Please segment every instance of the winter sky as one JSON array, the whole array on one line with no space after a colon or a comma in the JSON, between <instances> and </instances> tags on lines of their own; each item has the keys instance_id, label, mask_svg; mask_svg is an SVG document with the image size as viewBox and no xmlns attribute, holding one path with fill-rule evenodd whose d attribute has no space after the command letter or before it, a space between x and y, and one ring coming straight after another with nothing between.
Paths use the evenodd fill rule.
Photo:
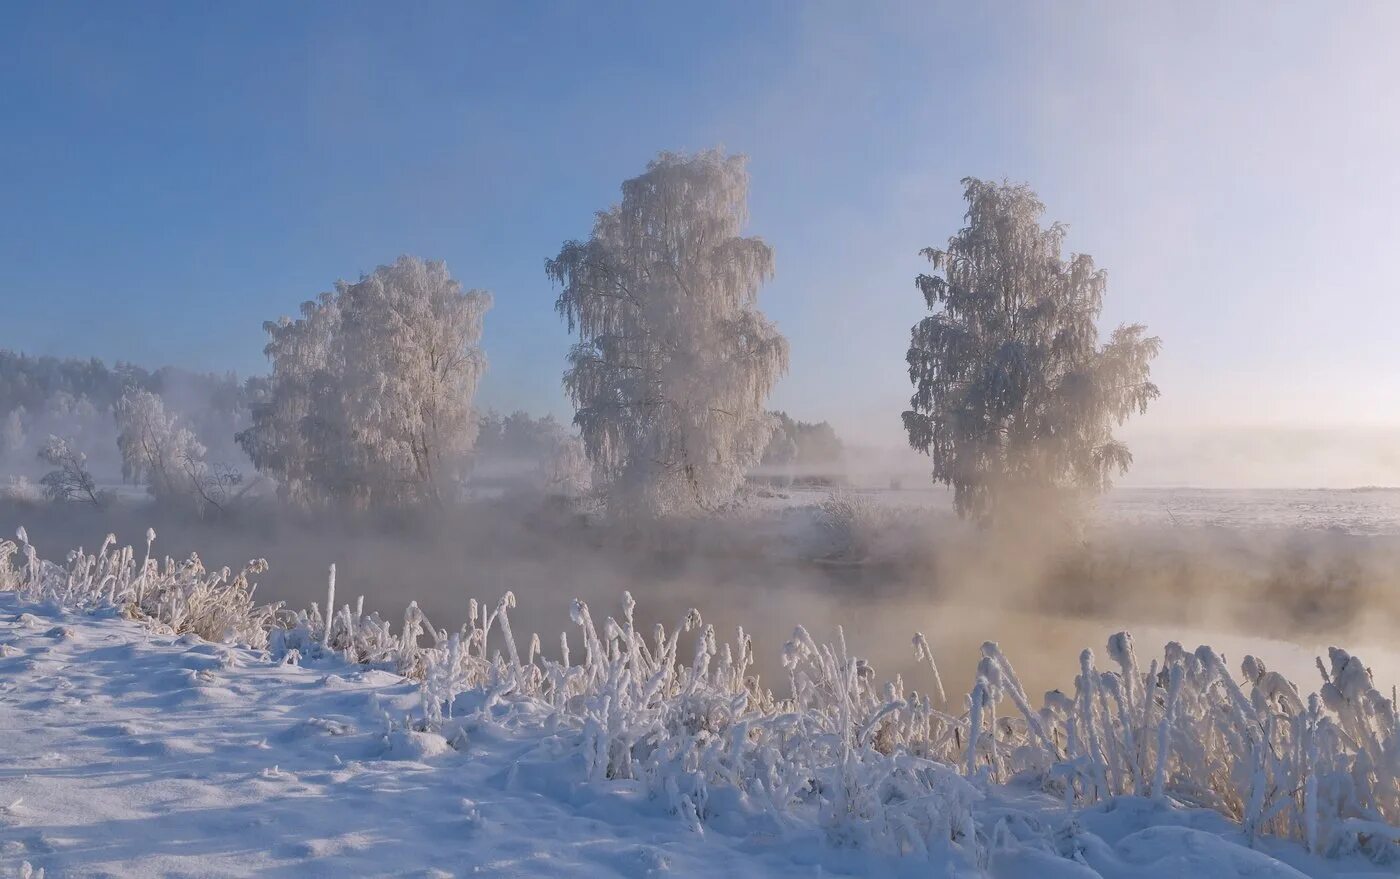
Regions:
<instances>
[{"instance_id":1,"label":"winter sky","mask_svg":"<svg viewBox=\"0 0 1400 879\"><path fill-rule=\"evenodd\" d=\"M558 380L569 341L542 266L567 238L587 236L592 218L657 151L722 146L751 156L751 231L775 246L778 270L760 302L791 340L793 363L773 402L800 418L831 420L854 441L896 446L908 387L903 354L923 306L913 284L921 247L943 243L961 222L961 176L1026 180L1070 230L1069 247L1091 253L1110 274L1106 322L1143 321L1166 342L1154 371L1164 397L1128 436L1260 426L1366 432L1400 426L1400 282L1392 260L1400 239L1400 5L1352 3L992 4L858 3L31 4L0 1L0 306L0 347L249 373L263 371L261 322L404 252L445 260L462 283L495 293L484 340L492 365L481 394L484 405L568 413Z\"/></svg>"}]
</instances>

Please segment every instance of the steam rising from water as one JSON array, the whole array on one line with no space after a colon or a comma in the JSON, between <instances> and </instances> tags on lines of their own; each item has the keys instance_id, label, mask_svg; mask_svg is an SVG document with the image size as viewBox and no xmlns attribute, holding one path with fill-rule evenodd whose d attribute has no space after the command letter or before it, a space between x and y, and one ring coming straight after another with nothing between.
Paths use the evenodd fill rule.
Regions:
<instances>
[{"instance_id":1,"label":"steam rising from water","mask_svg":"<svg viewBox=\"0 0 1400 879\"><path fill-rule=\"evenodd\" d=\"M1169 639L1220 644L1236 667L1245 649L1305 680L1313 651L1330 643L1345 645L1373 664L1380 684L1400 680L1400 656L1377 651L1400 618L1400 534L1356 534L1299 528L1230 528L1198 524L1200 509L1185 503L1177 521L1099 522L1078 540L1052 539L1053 530L997 535L977 532L921 499L914 506L881 505L901 493L884 493L858 504L854 521L835 522L816 505L779 500L720 519L672 523L619 533L562 506L522 497L477 502L460 511L416 521L309 517L265 513L230 523L200 523L127 506L100 512L9 505L0 509L8 528L23 523L43 555L54 559L80 544L91 550L109 530L128 543L155 525L158 550L180 557L194 550L211 567L265 556L272 567L261 579L259 598L302 606L324 599L326 566L337 563L339 594L349 601L363 593L367 606L393 618L409 600L416 600L438 628L456 629L471 597L493 600L508 589L519 597L516 628L540 633L548 645L569 626L567 609L574 596L589 602L598 618L618 614L624 589L637 597L639 621L675 624L692 605L728 640L740 625L755 639L762 677L775 691L786 689L777 657L796 623L825 635L841 626L853 651L870 659L883 677L902 672L913 689L927 684L913 659L911 639L916 630L926 633L947 676L970 680L982 640L998 640L1034 690L1071 685L1076 652L1087 646L1099 649L1112 631L1131 628L1146 651ZM1142 512L1142 494L1122 493L1109 501ZM1228 498L1215 504L1217 514L1230 511Z\"/></svg>"}]
</instances>

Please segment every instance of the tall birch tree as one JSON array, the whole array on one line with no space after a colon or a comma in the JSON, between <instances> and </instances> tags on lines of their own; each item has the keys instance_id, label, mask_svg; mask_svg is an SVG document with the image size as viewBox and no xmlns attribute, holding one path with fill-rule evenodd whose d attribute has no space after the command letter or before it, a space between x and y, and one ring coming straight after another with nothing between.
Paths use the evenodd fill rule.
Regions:
<instances>
[{"instance_id":1,"label":"tall birch tree","mask_svg":"<svg viewBox=\"0 0 1400 879\"><path fill-rule=\"evenodd\" d=\"M903 420L911 446L931 456L934 480L953 486L958 513L985 522L1008 518L1019 509L1037 515L1048 509L1072 511L1110 486L1112 475L1126 472L1133 458L1126 445L1114 437L1113 429L1160 394L1150 379L1150 363L1161 347L1141 323L1120 326L1101 344L1098 326L1107 278L1087 254L1060 255L1066 228L1062 224L1040 225L1044 207L1028 186L991 183L968 177L965 181L966 223L945 248L921 251L935 270L915 280L932 314L914 325L907 360L914 392Z\"/></svg>"},{"instance_id":2,"label":"tall birch tree","mask_svg":"<svg viewBox=\"0 0 1400 879\"><path fill-rule=\"evenodd\" d=\"M253 407L253 426L239 435L238 440L258 468L277 479L284 498L306 506L342 505L360 508L445 502L478 431L471 403L487 362L479 344L491 294L480 290L465 291L450 275L445 264L404 256L353 283L338 281L334 291L302 304L300 319L265 323L273 372Z\"/></svg>"},{"instance_id":3,"label":"tall birch tree","mask_svg":"<svg viewBox=\"0 0 1400 879\"><path fill-rule=\"evenodd\" d=\"M788 342L756 306L760 286L773 275L774 252L762 239L740 235L747 219L748 176L744 158L712 150L692 155L661 153L639 177L623 182L621 203L597 214L589 240L567 242L546 267L549 277L563 288L555 307L579 340L570 353L563 383L576 408L575 417L594 475L612 513L644 515L713 508L730 498L761 455L774 426L764 403L788 362Z\"/></svg>"}]
</instances>

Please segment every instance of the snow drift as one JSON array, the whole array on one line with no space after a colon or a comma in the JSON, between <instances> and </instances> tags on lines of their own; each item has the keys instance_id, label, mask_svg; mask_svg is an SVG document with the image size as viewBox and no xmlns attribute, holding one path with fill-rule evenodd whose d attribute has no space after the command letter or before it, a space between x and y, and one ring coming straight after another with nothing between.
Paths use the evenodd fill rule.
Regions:
<instances>
[{"instance_id":1,"label":"snow drift","mask_svg":"<svg viewBox=\"0 0 1400 879\"><path fill-rule=\"evenodd\" d=\"M296 611L255 602L257 560L239 572L206 570L197 556L182 562L152 559L152 532L143 556L108 539L96 554L73 551L64 566L40 559L21 528L18 542L0 541L0 586L28 602L75 608L113 608L159 631L245 645L283 663L341 661L391 670L419 682L420 704L412 716L390 724L399 747L423 753L415 734L439 734L446 742L465 741L487 719L534 732L579 757L578 770L587 781L631 784L696 831L737 812L763 817L777 828L816 825L830 844L888 855L912 855L985 865L1007 851L1009 828L986 820L984 801L1009 788L1032 788L1079 808L1132 796L1153 804L1207 807L1236 822L1245 841L1288 837L1313 853L1395 863L1400 847L1400 731L1394 692L1379 691L1361 660L1337 648L1318 664L1322 685L1311 694L1247 655L1237 677L1214 650L1170 644L1145 667L1129 634L1110 639L1102 666L1092 651L1082 652L1073 693L1053 691L1033 703L1011 662L994 643L986 643L969 693L949 700L934 660L936 647L916 634L911 648L929 665L927 686L877 680L869 666L847 651L840 628L834 644L821 644L799 626L783 649L784 680L778 690L752 673L755 646L742 630L727 644L692 610L673 627L639 632L629 594L618 616L598 620L581 600L571 610L576 632L562 634L552 657L536 635L524 640L511 626L512 594L490 604L470 601L468 621L455 632L435 627L413 603L398 623L336 601L333 570L324 607ZM1042 839L1061 856L1085 858L1069 841Z\"/></svg>"}]
</instances>

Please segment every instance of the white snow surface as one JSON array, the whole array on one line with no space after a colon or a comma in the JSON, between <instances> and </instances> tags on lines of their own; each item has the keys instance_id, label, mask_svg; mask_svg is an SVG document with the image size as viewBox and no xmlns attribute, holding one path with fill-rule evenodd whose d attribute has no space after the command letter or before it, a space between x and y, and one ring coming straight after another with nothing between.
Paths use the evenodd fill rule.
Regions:
<instances>
[{"instance_id":1,"label":"white snow surface","mask_svg":"<svg viewBox=\"0 0 1400 879\"><path fill-rule=\"evenodd\" d=\"M895 857L838 845L810 815L782 822L747 806L741 794L712 794L710 816L699 831L628 781L588 782L573 732L548 729L517 704L476 710L453 742L405 723L419 708L419 686L382 670L364 669L330 657L295 665L271 663L266 654L185 636L162 635L110 611L82 614L22 603L13 592L0 595L0 876L20 875L26 864L52 877L386 876L619 877L671 876L1112 877L1326 877L1395 875L1395 866L1375 865L1358 856L1329 860L1309 855L1296 843L1269 839L1249 847L1238 826L1216 813L1123 796L1076 811L1027 786L982 787L974 812L981 852L954 844L930 854Z\"/></svg>"},{"instance_id":2,"label":"white snow surface","mask_svg":"<svg viewBox=\"0 0 1400 879\"><path fill-rule=\"evenodd\" d=\"M1119 487L1099 498L1093 515L1098 524L1234 529L1243 532L1274 529L1286 529L1372 536L1400 536L1400 488L1382 487L1346 489L1231 489L1176 487L1166 488ZM865 485L842 489L879 506L945 513L950 521L955 518L952 489L922 484L897 490ZM755 506L766 509L814 508L833 492L832 488L796 485L782 488L767 486L754 499Z\"/></svg>"}]
</instances>

